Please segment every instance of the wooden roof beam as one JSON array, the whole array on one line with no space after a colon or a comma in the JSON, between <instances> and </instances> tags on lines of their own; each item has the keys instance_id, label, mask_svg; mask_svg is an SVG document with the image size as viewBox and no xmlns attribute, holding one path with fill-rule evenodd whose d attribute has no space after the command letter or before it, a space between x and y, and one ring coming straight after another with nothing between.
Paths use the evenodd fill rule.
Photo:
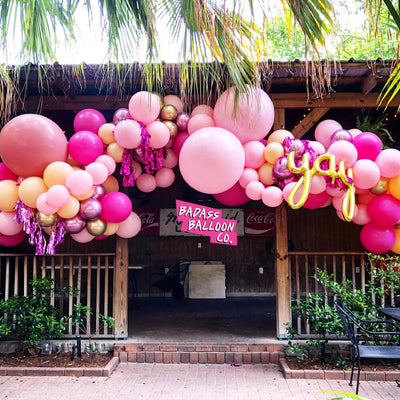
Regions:
<instances>
[{"instance_id":1,"label":"wooden roof beam","mask_svg":"<svg viewBox=\"0 0 400 400\"><path fill-rule=\"evenodd\" d=\"M331 109L329 108L315 108L310 111L310 112L299 124L295 126L293 130L291 131L294 137L296 138L300 138L304 136L321 118L324 115Z\"/></svg>"}]
</instances>

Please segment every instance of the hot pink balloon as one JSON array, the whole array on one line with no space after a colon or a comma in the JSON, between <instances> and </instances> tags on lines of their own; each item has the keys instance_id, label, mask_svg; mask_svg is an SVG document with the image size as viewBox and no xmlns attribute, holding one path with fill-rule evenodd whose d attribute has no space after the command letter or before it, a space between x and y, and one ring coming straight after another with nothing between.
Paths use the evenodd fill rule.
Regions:
<instances>
[{"instance_id":1,"label":"hot pink balloon","mask_svg":"<svg viewBox=\"0 0 400 400\"><path fill-rule=\"evenodd\" d=\"M46 193L46 201L52 206L57 207L57 209L65 205L69 202L70 198L70 193L68 189L63 185L52 185L54 186L50 187Z\"/></svg>"},{"instance_id":2,"label":"hot pink balloon","mask_svg":"<svg viewBox=\"0 0 400 400\"><path fill-rule=\"evenodd\" d=\"M8 247L12 247L16 246L24 241L26 235L24 231L23 230L18 233L14 235L9 236L7 235L0 234L0 245Z\"/></svg>"},{"instance_id":3,"label":"hot pink balloon","mask_svg":"<svg viewBox=\"0 0 400 400\"><path fill-rule=\"evenodd\" d=\"M245 192L248 197L253 200L259 200L262 198L262 194L265 188L263 184L264 183L262 183L258 181L253 181L248 184L245 189Z\"/></svg>"},{"instance_id":4,"label":"hot pink balloon","mask_svg":"<svg viewBox=\"0 0 400 400\"><path fill-rule=\"evenodd\" d=\"M372 199L368 205L368 214L370 218L372 223L376 225L385 227L389 226L393 226L396 222L400 220L400 200L396 199L396 198L389 194L383 194L376 197Z\"/></svg>"},{"instance_id":5,"label":"hot pink balloon","mask_svg":"<svg viewBox=\"0 0 400 400\"><path fill-rule=\"evenodd\" d=\"M322 207L328 200L330 196L324 191L324 192L316 194L312 194L312 193L309 194L307 199L304 204L303 207L309 209L316 209Z\"/></svg>"},{"instance_id":6,"label":"hot pink balloon","mask_svg":"<svg viewBox=\"0 0 400 400\"><path fill-rule=\"evenodd\" d=\"M151 122L156 120L160 112L161 106L158 98L156 95L146 91L141 91L134 94L130 99L128 108L131 116L137 121L139 121L146 125Z\"/></svg>"},{"instance_id":7,"label":"hot pink balloon","mask_svg":"<svg viewBox=\"0 0 400 400\"><path fill-rule=\"evenodd\" d=\"M93 185L93 179L90 173L86 171L82 170L75 170L69 174L66 179L66 186L72 194L80 196L85 194L89 192Z\"/></svg>"},{"instance_id":8,"label":"hot pink balloon","mask_svg":"<svg viewBox=\"0 0 400 400\"><path fill-rule=\"evenodd\" d=\"M217 101L214 108L214 119L217 126L228 130L236 135L239 140L243 143L253 140L261 140L266 136L272 127L274 119L274 106L269 96L261 88L249 88L249 94L243 93L236 97L235 88L232 87L220 96ZM237 100L237 106L235 111L235 97Z\"/></svg>"},{"instance_id":9,"label":"hot pink balloon","mask_svg":"<svg viewBox=\"0 0 400 400\"><path fill-rule=\"evenodd\" d=\"M259 176L258 171L252 168L244 168L244 169L239 179L239 183L242 188L246 188L246 187L250 182L255 181L259 181Z\"/></svg>"},{"instance_id":10,"label":"hot pink balloon","mask_svg":"<svg viewBox=\"0 0 400 400\"><path fill-rule=\"evenodd\" d=\"M380 170L376 163L368 159L360 159L353 165L353 181L355 186L364 189L369 189L373 187L377 184L380 179L381 175Z\"/></svg>"},{"instance_id":11,"label":"hot pink balloon","mask_svg":"<svg viewBox=\"0 0 400 400\"><path fill-rule=\"evenodd\" d=\"M93 162L86 166L85 170L90 173L93 179L93 184L95 185L99 185L105 182L109 175L107 167L102 163L100 162Z\"/></svg>"},{"instance_id":12,"label":"hot pink balloon","mask_svg":"<svg viewBox=\"0 0 400 400\"><path fill-rule=\"evenodd\" d=\"M329 153L335 155L337 164L341 161L344 161L346 169L352 167L357 160L358 154L356 149L354 145L349 141L339 140L332 143L327 151Z\"/></svg>"},{"instance_id":13,"label":"hot pink balloon","mask_svg":"<svg viewBox=\"0 0 400 400\"><path fill-rule=\"evenodd\" d=\"M85 131L80 131L74 134L70 139L68 149L69 147L69 152L72 158L80 164L87 165L96 160L96 158L103 154L104 149L102 140L97 135L90 131L84 130Z\"/></svg>"},{"instance_id":14,"label":"hot pink balloon","mask_svg":"<svg viewBox=\"0 0 400 400\"><path fill-rule=\"evenodd\" d=\"M229 206L236 206L241 205L246 203L250 200L246 193L244 188L239 185L239 183L235 183L231 188L221 193L214 194L213 197L220 203Z\"/></svg>"},{"instance_id":15,"label":"hot pink balloon","mask_svg":"<svg viewBox=\"0 0 400 400\"><path fill-rule=\"evenodd\" d=\"M141 174L136 180L136 187L141 191L147 193L151 192L155 190L157 186L157 184L156 180L154 176L150 174Z\"/></svg>"},{"instance_id":16,"label":"hot pink balloon","mask_svg":"<svg viewBox=\"0 0 400 400\"><path fill-rule=\"evenodd\" d=\"M357 204L358 212L356 216L354 216L352 221L356 224L359 225L365 225L371 222L371 220L368 214L367 208L368 208L366 204Z\"/></svg>"},{"instance_id":17,"label":"hot pink balloon","mask_svg":"<svg viewBox=\"0 0 400 400\"><path fill-rule=\"evenodd\" d=\"M180 152L183 145L186 140L189 136L188 132L184 131L185 132L178 132L178 133L173 140L172 147L176 155L179 157Z\"/></svg>"},{"instance_id":18,"label":"hot pink balloon","mask_svg":"<svg viewBox=\"0 0 400 400\"><path fill-rule=\"evenodd\" d=\"M114 133L115 141L122 147L128 149L133 149L138 147L141 143L142 138L141 133L141 128L140 124L136 121L130 119L126 119L118 123L118 124L115 128Z\"/></svg>"},{"instance_id":19,"label":"hot pink balloon","mask_svg":"<svg viewBox=\"0 0 400 400\"><path fill-rule=\"evenodd\" d=\"M316 140L322 144L325 148L329 148L331 142L330 142L332 134L336 131L343 128L342 127L337 121L329 119L328 119L319 123L316 127L314 135Z\"/></svg>"},{"instance_id":20,"label":"hot pink balloon","mask_svg":"<svg viewBox=\"0 0 400 400\"><path fill-rule=\"evenodd\" d=\"M97 110L89 108L81 110L75 117L73 123L75 132L82 131L90 131L96 134L101 126L107 122L103 114Z\"/></svg>"},{"instance_id":21,"label":"hot pink balloon","mask_svg":"<svg viewBox=\"0 0 400 400\"><path fill-rule=\"evenodd\" d=\"M194 133L196 131L203 128L216 126L215 125L213 118L208 115L204 114L197 114L192 116L191 115L190 121L189 119L187 130L189 134L190 135Z\"/></svg>"},{"instance_id":22,"label":"hot pink balloon","mask_svg":"<svg viewBox=\"0 0 400 400\"><path fill-rule=\"evenodd\" d=\"M140 232L141 226L141 220L139 216L134 212L132 211L129 216L125 220L120 223L116 232L116 234L120 237L125 238L127 239L135 236Z\"/></svg>"},{"instance_id":23,"label":"hot pink balloon","mask_svg":"<svg viewBox=\"0 0 400 400\"><path fill-rule=\"evenodd\" d=\"M266 188L265 188L262 193L262 201L266 206L271 207L277 207L282 203L284 199L283 197L283 193L281 189L275 186L270 186Z\"/></svg>"},{"instance_id":24,"label":"hot pink balloon","mask_svg":"<svg viewBox=\"0 0 400 400\"><path fill-rule=\"evenodd\" d=\"M396 176L400 174L400 151L396 149L392 149L388 148L381 151L376 158L375 162L378 166L380 168L381 174L384 177L390 178Z\"/></svg>"},{"instance_id":25,"label":"hot pink balloon","mask_svg":"<svg viewBox=\"0 0 400 400\"><path fill-rule=\"evenodd\" d=\"M36 207L41 213L46 215L50 215L54 213L58 210L59 207L55 206L52 205L47 202L47 198L46 193L41 193L38 197L36 201Z\"/></svg>"},{"instance_id":26,"label":"hot pink balloon","mask_svg":"<svg viewBox=\"0 0 400 400\"><path fill-rule=\"evenodd\" d=\"M379 137L375 134L371 132L362 132L354 138L352 143L356 147L358 154L358 159L364 159L375 160L376 158L382 150L382 142Z\"/></svg>"},{"instance_id":27,"label":"hot pink balloon","mask_svg":"<svg viewBox=\"0 0 400 400\"><path fill-rule=\"evenodd\" d=\"M22 177L35 176L41 177L46 167L51 163L55 161L66 161L68 153L68 142L63 132L59 126L51 120L43 116L32 114L25 114L16 117L6 123L0 132L0 156L2 160L11 171L15 174Z\"/></svg>"},{"instance_id":28,"label":"hot pink balloon","mask_svg":"<svg viewBox=\"0 0 400 400\"><path fill-rule=\"evenodd\" d=\"M17 175L12 172L5 164L0 162L0 181L3 180L17 180Z\"/></svg>"},{"instance_id":29,"label":"hot pink balloon","mask_svg":"<svg viewBox=\"0 0 400 400\"><path fill-rule=\"evenodd\" d=\"M101 200L102 210L101 216L105 221L113 223L119 223L125 220L129 216L132 211L132 205L131 201L128 196L123 193L119 192L110 192L105 195Z\"/></svg>"},{"instance_id":30,"label":"hot pink balloon","mask_svg":"<svg viewBox=\"0 0 400 400\"><path fill-rule=\"evenodd\" d=\"M149 143L150 147L155 148L161 148L167 145L167 144L170 139L170 133L168 127L163 123L159 121L154 121L147 125L146 128L150 136Z\"/></svg>"},{"instance_id":31,"label":"hot pink balloon","mask_svg":"<svg viewBox=\"0 0 400 400\"><path fill-rule=\"evenodd\" d=\"M110 156L105 154L103 154L96 158L95 162L99 162L106 166L108 173L108 175L110 175L115 171L116 167L116 163L114 159Z\"/></svg>"},{"instance_id":32,"label":"hot pink balloon","mask_svg":"<svg viewBox=\"0 0 400 400\"><path fill-rule=\"evenodd\" d=\"M367 223L362 229L360 235L360 239L363 246L370 252L379 254L388 252L392 248L395 243L396 237L394 228L390 227L384 227L378 226L372 223Z\"/></svg>"},{"instance_id":33,"label":"hot pink balloon","mask_svg":"<svg viewBox=\"0 0 400 400\"><path fill-rule=\"evenodd\" d=\"M224 129L216 127L202 128L189 136L182 147L179 160L179 167L184 180L193 188L201 192L211 194L220 193L232 187L239 179L244 167L245 157L243 147L237 137L230 132Z\"/></svg>"},{"instance_id":34,"label":"hot pink balloon","mask_svg":"<svg viewBox=\"0 0 400 400\"><path fill-rule=\"evenodd\" d=\"M257 169L262 166L265 162L264 153L265 149L265 145L259 141L249 141L243 145L244 150L245 154L245 167L249 167L252 168Z\"/></svg>"},{"instance_id":35,"label":"hot pink balloon","mask_svg":"<svg viewBox=\"0 0 400 400\"><path fill-rule=\"evenodd\" d=\"M15 220L14 218L16 214L15 212L1 212L0 215L0 233L4 235L10 236L18 234L23 228L23 224L16 221Z\"/></svg>"}]
</instances>

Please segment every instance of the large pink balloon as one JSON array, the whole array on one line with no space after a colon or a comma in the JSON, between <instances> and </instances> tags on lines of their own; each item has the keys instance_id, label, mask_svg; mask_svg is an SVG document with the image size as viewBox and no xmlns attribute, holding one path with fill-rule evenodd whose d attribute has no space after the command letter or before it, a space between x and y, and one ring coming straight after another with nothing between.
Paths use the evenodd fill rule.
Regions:
<instances>
[{"instance_id":1,"label":"large pink balloon","mask_svg":"<svg viewBox=\"0 0 400 400\"><path fill-rule=\"evenodd\" d=\"M396 237L394 228L390 227L381 227L376 225L372 223L367 223L362 229L360 235L360 239L363 246L369 251L377 254L388 252L392 248L395 243Z\"/></svg>"},{"instance_id":2,"label":"large pink balloon","mask_svg":"<svg viewBox=\"0 0 400 400\"><path fill-rule=\"evenodd\" d=\"M358 159L364 159L375 160L377 156L378 156L382 149L382 143L379 137L375 134L371 132L362 132L354 138L352 143L356 147L358 154Z\"/></svg>"},{"instance_id":3,"label":"large pink balloon","mask_svg":"<svg viewBox=\"0 0 400 400\"><path fill-rule=\"evenodd\" d=\"M238 182L233 186L224 192L215 194L212 196L220 203L229 206L236 206L244 204L250 200L246 194L245 189L241 187Z\"/></svg>"},{"instance_id":4,"label":"large pink balloon","mask_svg":"<svg viewBox=\"0 0 400 400\"><path fill-rule=\"evenodd\" d=\"M139 216L134 212L132 211L128 217L128 218L121 222L118 227L116 233L119 237L126 238L130 238L136 236L139 232L141 228L141 220Z\"/></svg>"},{"instance_id":5,"label":"large pink balloon","mask_svg":"<svg viewBox=\"0 0 400 400\"><path fill-rule=\"evenodd\" d=\"M0 245L8 247L12 247L22 243L26 235L24 231L22 229L20 232L14 235L9 236L1 234L0 235Z\"/></svg>"},{"instance_id":6,"label":"large pink balloon","mask_svg":"<svg viewBox=\"0 0 400 400\"><path fill-rule=\"evenodd\" d=\"M106 123L106 119L102 113L95 109L88 108L82 110L78 112L74 119L73 123L75 132L86 130L90 131L97 134L99 129L102 125Z\"/></svg>"},{"instance_id":7,"label":"large pink balloon","mask_svg":"<svg viewBox=\"0 0 400 400\"><path fill-rule=\"evenodd\" d=\"M400 200L396 199L396 198L389 194L383 194L376 197L372 199L368 205L368 214L372 222L376 225L385 227L393 225L400 220Z\"/></svg>"},{"instance_id":8,"label":"large pink balloon","mask_svg":"<svg viewBox=\"0 0 400 400\"><path fill-rule=\"evenodd\" d=\"M335 155L337 164L341 161L344 161L346 169L352 167L357 160L358 155L357 151L355 147L351 142L343 140L339 140L331 144L327 152L327 153Z\"/></svg>"},{"instance_id":9,"label":"large pink balloon","mask_svg":"<svg viewBox=\"0 0 400 400\"><path fill-rule=\"evenodd\" d=\"M51 162L58 161L66 161L68 153L68 142L63 132L59 126L51 120L41 115L29 114L25 114L16 117L9 121L2 129L0 133L0 156L8 168L15 174L23 177L34 176L42 176L44 170Z\"/></svg>"},{"instance_id":10,"label":"large pink balloon","mask_svg":"<svg viewBox=\"0 0 400 400\"><path fill-rule=\"evenodd\" d=\"M376 158L375 163L379 166L382 176L390 178L396 176L400 174L400 151L396 149L392 149L388 148L380 152Z\"/></svg>"},{"instance_id":11,"label":"large pink balloon","mask_svg":"<svg viewBox=\"0 0 400 400\"><path fill-rule=\"evenodd\" d=\"M217 127L226 129L235 134L242 143L252 140L261 140L266 136L272 127L274 119L274 106L269 96L261 88L251 88L248 95L243 93L238 96L236 110L234 109L235 99L235 88L233 87L221 94L216 103L214 109L214 119Z\"/></svg>"},{"instance_id":12,"label":"large pink balloon","mask_svg":"<svg viewBox=\"0 0 400 400\"><path fill-rule=\"evenodd\" d=\"M193 188L201 192L212 194L224 192L233 186L238 180L243 170L245 159L244 150L241 143L234 134L222 128L214 127L209 127L198 130L188 137L181 149L179 163L180 170L184 180Z\"/></svg>"},{"instance_id":13,"label":"large pink balloon","mask_svg":"<svg viewBox=\"0 0 400 400\"><path fill-rule=\"evenodd\" d=\"M115 223L119 223L125 220L129 216L132 211L132 205L131 201L128 196L123 193L119 192L110 192L105 195L101 200L102 210L101 217L108 222Z\"/></svg>"},{"instance_id":14,"label":"large pink balloon","mask_svg":"<svg viewBox=\"0 0 400 400\"><path fill-rule=\"evenodd\" d=\"M360 159L353 165L353 180L354 184L357 188L364 189L369 189L375 186L378 182L381 176L380 170L376 163L368 159Z\"/></svg>"},{"instance_id":15,"label":"large pink balloon","mask_svg":"<svg viewBox=\"0 0 400 400\"><path fill-rule=\"evenodd\" d=\"M131 98L128 105L130 115L136 120L141 122L146 125L155 120L159 116L161 106L158 97L154 94L145 91L141 91L134 94Z\"/></svg>"},{"instance_id":16,"label":"large pink balloon","mask_svg":"<svg viewBox=\"0 0 400 400\"><path fill-rule=\"evenodd\" d=\"M69 151L72 158L80 164L87 165L95 161L99 156L103 154L104 148L103 143L99 136L92 132L85 130L87 131L80 131L76 133L70 138L69 145Z\"/></svg>"}]
</instances>

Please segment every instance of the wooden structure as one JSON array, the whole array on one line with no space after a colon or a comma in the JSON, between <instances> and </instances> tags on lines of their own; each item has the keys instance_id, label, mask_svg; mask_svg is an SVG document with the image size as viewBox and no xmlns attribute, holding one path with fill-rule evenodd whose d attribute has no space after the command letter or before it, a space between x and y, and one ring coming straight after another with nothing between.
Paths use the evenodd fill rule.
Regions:
<instances>
[{"instance_id":1,"label":"wooden structure","mask_svg":"<svg viewBox=\"0 0 400 400\"><path fill-rule=\"evenodd\" d=\"M322 88L316 95L309 91L310 78L303 63L276 63L263 70L263 87L269 94L275 106L275 116L274 129L288 128L298 138L312 138L312 129L323 117L336 119L349 128L354 127L356 111L364 108L376 112L379 93L390 72L390 67L376 62L342 62L339 66L329 65L325 67L325 75L330 77L329 82L321 78ZM348 270L355 274L358 268L363 268L362 248L358 240L358 227L354 227L350 234L346 234L345 222L332 227L331 235L337 237L336 246L328 247L334 241L322 243L321 238L312 227L318 227L321 215L318 211L313 212L316 216L313 224L309 223L310 213L306 217L298 210L292 211L284 204L276 209L275 270L270 272L275 278L271 292L276 292L277 304L276 316L277 338L286 338L286 324L291 323L290 301L293 291L297 296L308 287L300 288L299 268L311 274L306 267L308 260L319 255L323 257L322 265L342 265L342 271ZM61 67L56 66L47 86L43 86L41 92L36 89L37 70L31 68L27 77L21 76L21 80L28 78L28 91L18 107L20 112L39 112L65 124L67 133L72 131L71 127L74 114L85 108L93 108L101 111L111 119L112 114L117 108L126 107L131 94L140 89L140 79L125 88L126 95L121 95L111 88L106 92L96 79L95 66L86 66L86 81L80 86L73 83L70 75L61 72ZM113 271L113 315L115 319L115 338L124 338L128 337L128 267L130 260L142 262L153 261L153 254L161 254L167 263L182 253L171 237L157 242L144 238L126 240L118 238L110 241L107 249L116 254ZM256 255L257 267L265 265L265 248L261 252L259 247L265 247L265 239L251 238L243 244L238 243L237 249L229 249L238 257L244 252ZM218 259L222 247L207 248L199 250L197 244L200 239L187 238L187 257ZM254 286L262 278L249 270L255 266L247 265L247 269L240 271L251 277ZM169 93L179 94L179 84L169 83ZM396 97L389 106L392 115L400 103ZM289 241L293 242L300 251L288 252ZM191 98L189 108L202 102L200 98ZM177 196L175 191L167 206L172 207ZM241 291L247 292L231 278L231 284ZM309 237L304 241L302 235L312 235L312 245ZM302 226L303 232L294 233L298 226ZM351 238L346 242L341 241L346 236ZM307 220L304 226L302 218Z\"/></svg>"}]
</instances>

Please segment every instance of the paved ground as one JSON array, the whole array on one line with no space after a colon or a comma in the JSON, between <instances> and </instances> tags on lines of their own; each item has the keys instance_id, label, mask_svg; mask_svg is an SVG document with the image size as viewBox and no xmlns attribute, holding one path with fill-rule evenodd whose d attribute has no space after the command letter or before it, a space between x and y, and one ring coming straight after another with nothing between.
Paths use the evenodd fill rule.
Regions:
<instances>
[{"instance_id":1,"label":"paved ground","mask_svg":"<svg viewBox=\"0 0 400 400\"><path fill-rule=\"evenodd\" d=\"M15 400L55 400L142 400L263 400L318 400L336 398L337 394L321 393L321 390L330 390L349 391L354 390L344 381L306 380L285 380L275 365L248 365L237 367L226 365L183 364L144 364L122 363L110 378L70 377L0 377L0 399ZM388 400L400 398L400 388L393 382L361 382L360 394L372 400Z\"/></svg>"}]
</instances>

